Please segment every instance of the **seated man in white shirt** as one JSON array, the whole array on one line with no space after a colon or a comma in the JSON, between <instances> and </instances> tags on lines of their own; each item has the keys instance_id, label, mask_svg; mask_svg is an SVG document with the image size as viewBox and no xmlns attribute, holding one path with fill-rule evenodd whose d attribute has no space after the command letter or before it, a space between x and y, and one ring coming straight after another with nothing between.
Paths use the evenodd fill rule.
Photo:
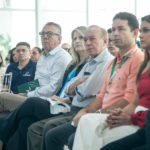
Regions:
<instances>
[{"instance_id":1,"label":"seated man in white shirt","mask_svg":"<svg viewBox=\"0 0 150 150\"><path fill-rule=\"evenodd\" d=\"M59 46L61 42L62 37L61 34L61 29L60 25L57 24L52 22L48 22L43 28L41 32L39 33L41 37L41 40L43 48L44 49L43 54L37 64L36 69L35 75L35 79L38 79L39 83L40 86L38 87L33 91L26 93L28 94L22 93L17 94L5 93L1 93L0 96L0 112L9 111L9 112L13 110L26 99L26 95L28 97L49 97L55 94L59 89L61 85L63 77L65 71L67 66L71 60L72 59L70 55L64 50L60 47Z\"/></svg>"}]
</instances>

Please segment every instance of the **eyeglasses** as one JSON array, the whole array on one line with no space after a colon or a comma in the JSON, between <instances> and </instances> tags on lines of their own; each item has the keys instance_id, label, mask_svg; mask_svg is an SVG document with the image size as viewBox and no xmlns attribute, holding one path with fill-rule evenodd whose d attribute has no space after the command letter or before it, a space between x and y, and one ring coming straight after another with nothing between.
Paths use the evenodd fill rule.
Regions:
<instances>
[{"instance_id":1,"label":"eyeglasses","mask_svg":"<svg viewBox=\"0 0 150 150\"><path fill-rule=\"evenodd\" d=\"M16 49L17 54L18 53L23 52L24 53L28 50L24 49Z\"/></svg>"},{"instance_id":2,"label":"eyeglasses","mask_svg":"<svg viewBox=\"0 0 150 150\"><path fill-rule=\"evenodd\" d=\"M55 35L59 36L60 34L59 33L55 33L50 31L46 32L39 32L39 34L42 38L43 37L46 35L48 37L53 37L51 36Z\"/></svg>"}]
</instances>

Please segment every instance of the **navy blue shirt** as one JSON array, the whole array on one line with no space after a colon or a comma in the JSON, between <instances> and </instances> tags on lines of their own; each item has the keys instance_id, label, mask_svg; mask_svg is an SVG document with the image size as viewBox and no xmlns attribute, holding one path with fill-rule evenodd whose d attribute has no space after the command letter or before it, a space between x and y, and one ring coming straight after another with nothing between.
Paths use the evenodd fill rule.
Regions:
<instances>
[{"instance_id":1,"label":"navy blue shirt","mask_svg":"<svg viewBox=\"0 0 150 150\"><path fill-rule=\"evenodd\" d=\"M31 60L30 60L28 64L22 69L20 70L18 67L18 63L19 65L18 61L17 63L10 64L7 68L6 73L8 73L12 72L12 79L11 86L11 90L14 94L18 94L18 85L20 85L24 83L29 82L29 81L34 80L35 73L36 69L36 63Z\"/></svg>"}]
</instances>

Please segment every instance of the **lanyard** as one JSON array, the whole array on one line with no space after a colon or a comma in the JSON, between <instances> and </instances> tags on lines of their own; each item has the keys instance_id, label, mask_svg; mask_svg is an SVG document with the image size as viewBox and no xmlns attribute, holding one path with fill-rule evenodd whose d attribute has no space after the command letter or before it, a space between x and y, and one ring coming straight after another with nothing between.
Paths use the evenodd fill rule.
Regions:
<instances>
[{"instance_id":1,"label":"lanyard","mask_svg":"<svg viewBox=\"0 0 150 150\"><path fill-rule=\"evenodd\" d=\"M118 70L120 69L127 59L132 53L130 53L126 55L121 62L118 67L116 71L114 71L117 60L117 58L114 59L116 60L114 60L111 72L109 82L109 84L111 84L113 79L114 79L115 76ZM134 49L134 51L132 52L134 52L138 49Z\"/></svg>"},{"instance_id":2,"label":"lanyard","mask_svg":"<svg viewBox=\"0 0 150 150\"><path fill-rule=\"evenodd\" d=\"M132 53L127 54L123 59L119 65L116 71L114 71L117 60L117 58L114 60L111 72L109 81L107 87L103 100L103 104L109 92L109 88L111 83L112 83L112 81L117 73L117 72L122 66L130 55L131 55L138 49L136 48L135 48Z\"/></svg>"}]
</instances>

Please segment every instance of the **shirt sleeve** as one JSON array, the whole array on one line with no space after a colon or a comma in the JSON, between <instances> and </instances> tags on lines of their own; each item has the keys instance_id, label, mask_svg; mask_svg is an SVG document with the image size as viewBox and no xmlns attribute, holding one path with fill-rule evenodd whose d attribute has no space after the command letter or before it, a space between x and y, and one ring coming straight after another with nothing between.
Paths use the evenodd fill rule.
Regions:
<instances>
[{"instance_id":1,"label":"shirt sleeve","mask_svg":"<svg viewBox=\"0 0 150 150\"><path fill-rule=\"evenodd\" d=\"M64 61L64 60L65 59L60 57L57 61L55 65L53 66L56 68L51 69L52 73L51 74L49 83L44 86L39 87L35 89L35 90L28 93L27 96L30 97L48 97L54 95L59 89L62 83L62 81L64 74L66 68L69 62L68 61Z\"/></svg>"},{"instance_id":2,"label":"shirt sleeve","mask_svg":"<svg viewBox=\"0 0 150 150\"><path fill-rule=\"evenodd\" d=\"M112 64L112 62L110 62L107 68L107 70L105 76L104 83L102 88L100 92L99 90L99 94L95 97L98 99L102 101L103 101L105 94L107 90L107 86L110 75L110 71Z\"/></svg>"},{"instance_id":3,"label":"shirt sleeve","mask_svg":"<svg viewBox=\"0 0 150 150\"><path fill-rule=\"evenodd\" d=\"M131 120L134 125L138 125L141 129L142 128L145 126L146 122L146 115L148 111L149 110L145 111L140 111L136 113L131 115Z\"/></svg>"}]
</instances>

